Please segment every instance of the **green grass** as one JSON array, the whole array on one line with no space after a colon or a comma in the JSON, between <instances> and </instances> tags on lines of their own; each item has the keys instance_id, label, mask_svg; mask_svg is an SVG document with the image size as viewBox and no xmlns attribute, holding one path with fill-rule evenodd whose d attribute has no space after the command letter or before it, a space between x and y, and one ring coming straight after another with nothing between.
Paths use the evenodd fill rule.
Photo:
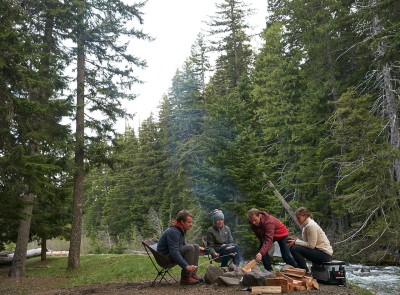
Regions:
<instances>
[{"instance_id":1,"label":"green grass","mask_svg":"<svg viewBox=\"0 0 400 295\"><path fill-rule=\"evenodd\" d=\"M92 255L82 256L80 262L80 268L72 271L67 270L67 257L49 257L46 263L40 262L40 258L35 258L27 260L26 273L26 277L41 277L39 276L66 278L67 282L64 287L80 286L101 283L124 282L147 281L153 280L156 275L156 271L147 256L143 255L115 254L109 254L105 255ZM206 257L200 257L199 275L204 275L208 265ZM174 276L180 278L180 267L176 266L169 272Z\"/></svg>"}]
</instances>

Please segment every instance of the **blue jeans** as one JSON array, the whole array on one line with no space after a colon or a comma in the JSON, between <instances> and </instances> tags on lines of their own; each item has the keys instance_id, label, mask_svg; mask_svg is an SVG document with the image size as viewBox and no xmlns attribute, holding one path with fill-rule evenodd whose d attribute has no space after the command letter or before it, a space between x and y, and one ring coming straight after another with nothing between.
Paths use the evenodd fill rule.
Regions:
<instances>
[{"instance_id":1,"label":"blue jeans","mask_svg":"<svg viewBox=\"0 0 400 295\"><path fill-rule=\"evenodd\" d=\"M288 238L287 236L279 240L277 240L281 252L282 258L285 263L297 268L298 267L296 262L292 256L290 252L290 249L287 243ZM272 269L270 257L268 253L267 253L262 257L262 261L264 266L266 270L271 271L272 271ZM261 243L260 248L261 250L262 245Z\"/></svg>"},{"instance_id":2,"label":"blue jeans","mask_svg":"<svg viewBox=\"0 0 400 295\"><path fill-rule=\"evenodd\" d=\"M241 253L238 245L236 244L230 243L232 244L227 244L219 248L217 252L220 255L221 259L221 267L226 267L230 259L232 259L235 265L238 267L242 259L241 258ZM237 253L234 255L229 255L229 254ZM229 247L231 249L226 249Z\"/></svg>"}]
</instances>

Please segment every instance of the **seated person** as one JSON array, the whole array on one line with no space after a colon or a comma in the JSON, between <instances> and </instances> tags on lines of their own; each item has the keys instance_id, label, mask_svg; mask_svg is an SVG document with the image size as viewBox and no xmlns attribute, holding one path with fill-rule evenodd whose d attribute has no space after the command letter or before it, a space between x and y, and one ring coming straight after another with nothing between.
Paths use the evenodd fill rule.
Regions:
<instances>
[{"instance_id":1,"label":"seated person","mask_svg":"<svg viewBox=\"0 0 400 295\"><path fill-rule=\"evenodd\" d=\"M192 285L200 283L200 279L196 274L198 266L199 254L200 250L205 250L197 244L187 244L185 241L185 234L192 226L192 217L188 211L183 210L179 212L169 228L164 231L159 240L157 246L157 252L161 254L166 255L173 261L177 263L182 269L180 283L183 285Z\"/></svg>"},{"instance_id":2,"label":"seated person","mask_svg":"<svg viewBox=\"0 0 400 295\"><path fill-rule=\"evenodd\" d=\"M240 250L237 244L233 243L233 238L229 227L224 225L224 215L222 211L218 209L214 209L211 215L211 218L213 223L211 227L208 229L206 237L207 241L207 247L209 247L210 253L214 259L220 257L221 265L223 267L227 266L230 259L233 259L234 264L238 267L241 261L241 257Z\"/></svg>"},{"instance_id":3,"label":"seated person","mask_svg":"<svg viewBox=\"0 0 400 295\"><path fill-rule=\"evenodd\" d=\"M309 271L305 260L306 259L314 263L320 264L323 262L328 262L332 261L333 250L325 233L315 221L311 218L311 214L307 208L301 207L295 211L296 218L303 228L302 233L302 239L295 237L289 239L288 244L290 247L290 252L297 263L298 267L304 269L308 272Z\"/></svg>"}]
</instances>

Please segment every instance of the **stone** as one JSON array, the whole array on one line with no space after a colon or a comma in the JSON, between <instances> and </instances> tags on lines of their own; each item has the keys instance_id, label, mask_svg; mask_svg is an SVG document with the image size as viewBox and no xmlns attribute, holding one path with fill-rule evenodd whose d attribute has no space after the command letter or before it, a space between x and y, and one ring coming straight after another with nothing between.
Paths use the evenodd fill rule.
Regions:
<instances>
[{"instance_id":1,"label":"stone","mask_svg":"<svg viewBox=\"0 0 400 295\"><path fill-rule=\"evenodd\" d=\"M223 275L224 273L224 272L220 267L212 265L210 265L207 269L207 270L204 276L204 280L207 284L211 284L215 283L218 277Z\"/></svg>"},{"instance_id":2,"label":"stone","mask_svg":"<svg viewBox=\"0 0 400 295\"><path fill-rule=\"evenodd\" d=\"M244 274L242 280L242 285L245 286L262 286L266 285L266 278L270 277L274 277L274 273L266 270L265 269L263 270L253 270Z\"/></svg>"}]
</instances>

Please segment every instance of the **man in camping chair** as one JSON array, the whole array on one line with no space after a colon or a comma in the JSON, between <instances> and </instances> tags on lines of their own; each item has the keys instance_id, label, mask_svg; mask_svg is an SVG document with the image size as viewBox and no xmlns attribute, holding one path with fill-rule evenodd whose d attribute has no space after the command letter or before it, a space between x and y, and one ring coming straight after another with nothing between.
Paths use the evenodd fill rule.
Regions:
<instances>
[{"instance_id":1,"label":"man in camping chair","mask_svg":"<svg viewBox=\"0 0 400 295\"><path fill-rule=\"evenodd\" d=\"M198 267L199 253L205 249L196 244L186 244L185 237L186 233L192 226L192 216L187 210L181 210L173 221L170 227L166 230L162 234L157 245L157 250L160 254L167 255L170 259L178 264L182 268L180 284L185 285L190 285L199 284L202 279L197 276L196 273Z\"/></svg>"},{"instance_id":2,"label":"man in camping chair","mask_svg":"<svg viewBox=\"0 0 400 295\"><path fill-rule=\"evenodd\" d=\"M233 238L229 227L224 225L224 215L222 211L218 209L216 209L211 213L212 225L208 230L206 236L207 246L209 249L211 256L219 262L221 262L221 267L227 266L229 261L233 260L235 266L239 266L241 259L240 249L239 249L238 245L233 242Z\"/></svg>"}]
</instances>

